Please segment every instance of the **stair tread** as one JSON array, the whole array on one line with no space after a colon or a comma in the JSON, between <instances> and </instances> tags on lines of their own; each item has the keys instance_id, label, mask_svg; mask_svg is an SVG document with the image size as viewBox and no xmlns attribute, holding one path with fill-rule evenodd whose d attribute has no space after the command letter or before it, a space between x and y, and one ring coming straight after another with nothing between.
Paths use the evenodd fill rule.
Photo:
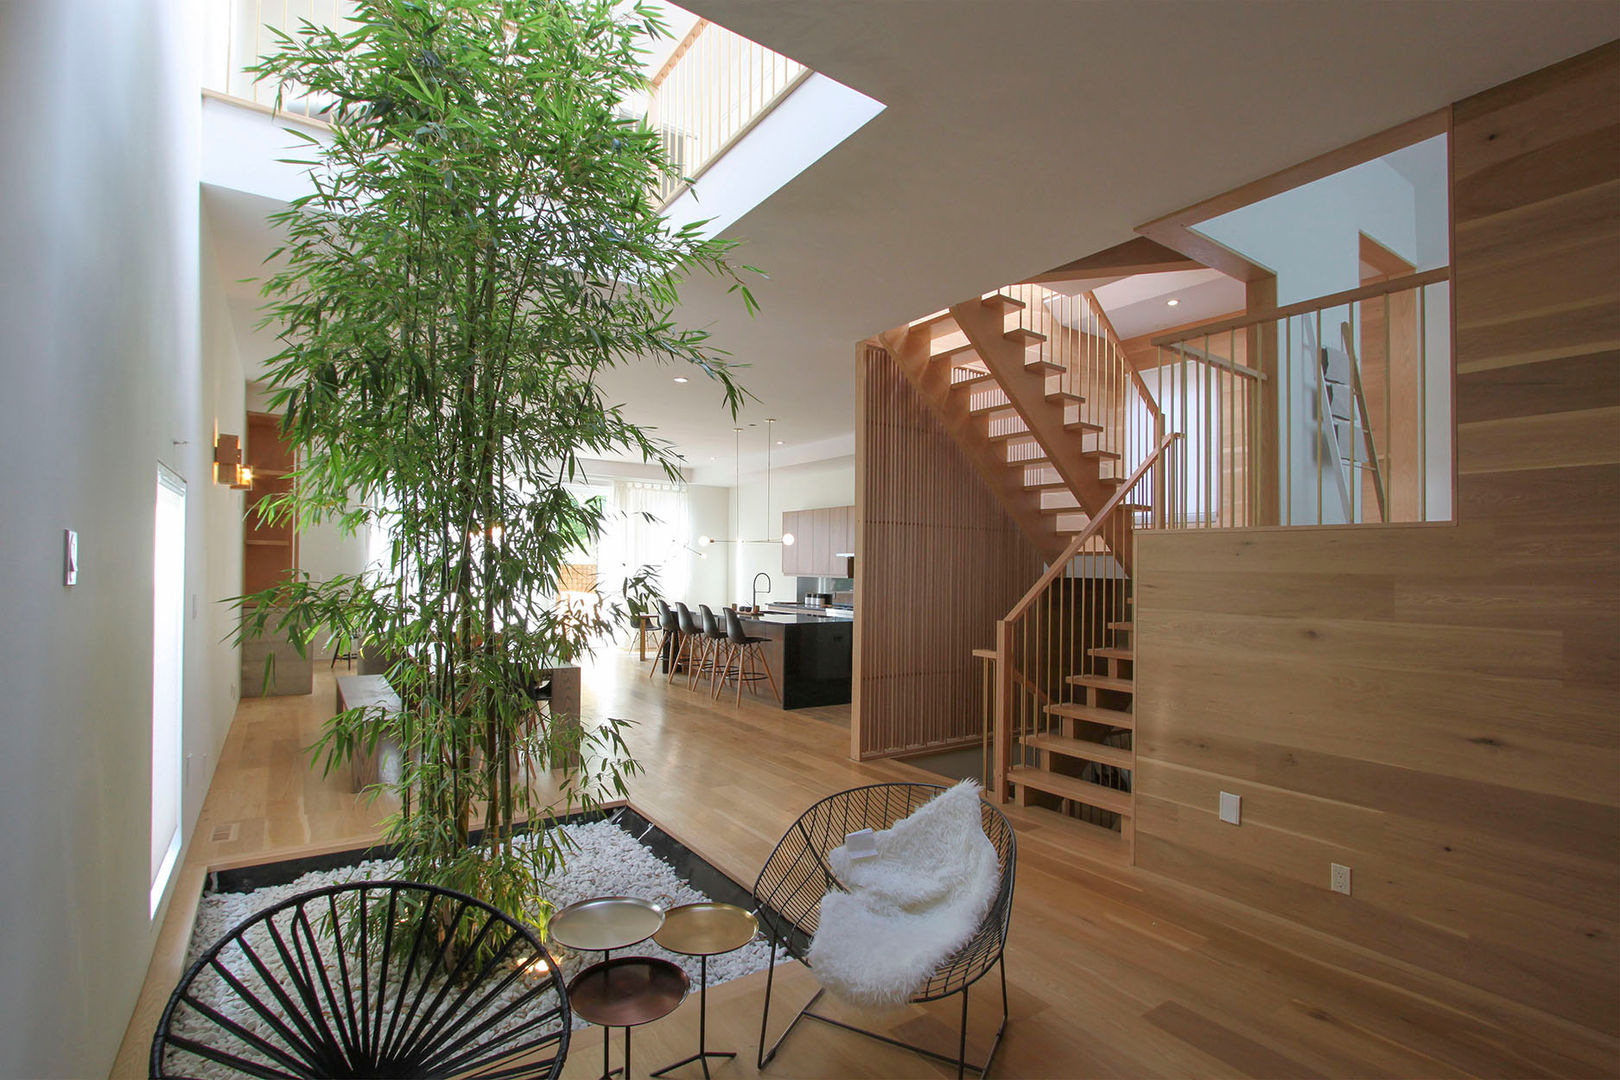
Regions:
<instances>
[{"instance_id":1,"label":"stair tread","mask_svg":"<svg viewBox=\"0 0 1620 1080\"><path fill-rule=\"evenodd\" d=\"M999 305L1009 310L1018 310L1023 309L1027 306L1024 301L1001 293L996 293L981 299L981 303L986 306L994 306Z\"/></svg>"},{"instance_id":2,"label":"stair tread","mask_svg":"<svg viewBox=\"0 0 1620 1080\"><path fill-rule=\"evenodd\" d=\"M1105 430L1102 426L1081 420L1066 422L1064 426L1066 430L1094 433L1100 433Z\"/></svg>"},{"instance_id":3,"label":"stair tread","mask_svg":"<svg viewBox=\"0 0 1620 1080\"><path fill-rule=\"evenodd\" d=\"M1044 514L1054 515L1067 514L1087 514L1088 512L1085 507L1079 505L1069 506L1046 506L1044 505L1040 507L1040 512Z\"/></svg>"},{"instance_id":4,"label":"stair tread","mask_svg":"<svg viewBox=\"0 0 1620 1080\"><path fill-rule=\"evenodd\" d=\"M1134 714L1120 710L1087 705L1080 703L1055 703L1044 707L1044 711L1050 715L1093 722L1121 728L1134 729Z\"/></svg>"},{"instance_id":5,"label":"stair tread","mask_svg":"<svg viewBox=\"0 0 1620 1080\"><path fill-rule=\"evenodd\" d=\"M1033 371L1044 371L1048 373L1066 371L1063 365L1044 359L1037 359L1026 362L1025 366L1026 370Z\"/></svg>"},{"instance_id":6,"label":"stair tread","mask_svg":"<svg viewBox=\"0 0 1620 1080\"><path fill-rule=\"evenodd\" d=\"M1134 812L1130 793L1064 775L1026 766L1015 766L1010 771L1010 779L1035 789L1127 816Z\"/></svg>"},{"instance_id":7,"label":"stair tread","mask_svg":"<svg viewBox=\"0 0 1620 1080\"><path fill-rule=\"evenodd\" d=\"M1027 426L1020 429L1013 429L1005 431L993 433L987 433L987 438L992 441L996 441L1033 436L1031 431Z\"/></svg>"},{"instance_id":8,"label":"stair tread","mask_svg":"<svg viewBox=\"0 0 1620 1080\"><path fill-rule=\"evenodd\" d=\"M1065 854L1077 853L1109 864L1128 865L1130 860L1130 843L1124 834L1042 807L1028 806L1015 809L1015 821L1021 843L1038 836L1043 828L1063 835L1051 837L1051 842L1061 845Z\"/></svg>"},{"instance_id":9,"label":"stair tread","mask_svg":"<svg viewBox=\"0 0 1620 1080\"><path fill-rule=\"evenodd\" d=\"M1047 336L1037 331L1022 327L1018 327L1004 332L1003 337L1014 344L1021 342L1027 347L1047 341Z\"/></svg>"},{"instance_id":10,"label":"stair tread","mask_svg":"<svg viewBox=\"0 0 1620 1080\"><path fill-rule=\"evenodd\" d=\"M1118 460L1121 455L1113 451L1101 449L1085 449L1080 452L1080 456L1088 458Z\"/></svg>"},{"instance_id":11,"label":"stair tread","mask_svg":"<svg viewBox=\"0 0 1620 1080\"><path fill-rule=\"evenodd\" d=\"M1003 401L977 404L969 406L969 414L975 414L990 412L999 409L1007 408L1011 402L1004 400Z\"/></svg>"},{"instance_id":12,"label":"stair tread","mask_svg":"<svg viewBox=\"0 0 1620 1080\"><path fill-rule=\"evenodd\" d=\"M1134 661L1134 649L1111 646L1110 647L1092 648L1087 650L1088 655L1099 657Z\"/></svg>"},{"instance_id":13,"label":"stair tread","mask_svg":"<svg viewBox=\"0 0 1620 1080\"><path fill-rule=\"evenodd\" d=\"M1134 769L1134 754L1132 750L1110 746L1090 740L1075 738L1052 734L1027 735L1022 741L1024 745L1050 752L1125 769Z\"/></svg>"},{"instance_id":14,"label":"stair tread","mask_svg":"<svg viewBox=\"0 0 1620 1080\"><path fill-rule=\"evenodd\" d=\"M993 648L974 648L973 653L974 658L989 659L999 659L999 652Z\"/></svg>"},{"instance_id":15,"label":"stair tread","mask_svg":"<svg viewBox=\"0 0 1620 1080\"><path fill-rule=\"evenodd\" d=\"M1059 402L1067 404L1082 404L1086 399L1082 396L1071 391L1059 390L1046 393L1045 396L1048 401Z\"/></svg>"},{"instance_id":16,"label":"stair tread","mask_svg":"<svg viewBox=\"0 0 1620 1080\"><path fill-rule=\"evenodd\" d=\"M1126 620L1124 621L1110 621L1107 625L1108 629L1130 632L1134 631L1134 620Z\"/></svg>"},{"instance_id":17,"label":"stair tread","mask_svg":"<svg viewBox=\"0 0 1620 1080\"><path fill-rule=\"evenodd\" d=\"M971 373L963 377L955 377L951 385L953 389L957 387L976 384L994 378L993 372L985 371L981 372L972 369L958 368L957 372L967 371Z\"/></svg>"},{"instance_id":18,"label":"stair tread","mask_svg":"<svg viewBox=\"0 0 1620 1080\"><path fill-rule=\"evenodd\" d=\"M968 354L976 354L976 348L969 342L930 353L930 360L935 361L950 360Z\"/></svg>"},{"instance_id":19,"label":"stair tread","mask_svg":"<svg viewBox=\"0 0 1620 1080\"><path fill-rule=\"evenodd\" d=\"M1067 482L1060 478L1033 483L1025 482L1025 487L1030 490L1045 490L1066 489L1068 486Z\"/></svg>"},{"instance_id":20,"label":"stair tread","mask_svg":"<svg viewBox=\"0 0 1620 1080\"><path fill-rule=\"evenodd\" d=\"M1065 681L1072 685L1078 685L1092 687L1098 689L1129 693L1134 693L1134 680L1100 675L1070 675L1065 677Z\"/></svg>"}]
</instances>

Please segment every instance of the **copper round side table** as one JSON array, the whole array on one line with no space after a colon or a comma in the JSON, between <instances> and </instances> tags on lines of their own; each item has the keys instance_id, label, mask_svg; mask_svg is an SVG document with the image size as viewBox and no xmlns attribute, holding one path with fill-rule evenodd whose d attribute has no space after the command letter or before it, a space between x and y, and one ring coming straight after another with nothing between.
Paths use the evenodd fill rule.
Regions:
<instances>
[{"instance_id":1,"label":"copper round side table","mask_svg":"<svg viewBox=\"0 0 1620 1080\"><path fill-rule=\"evenodd\" d=\"M610 1069L611 1028L624 1027L624 1063L622 1070L625 1080L631 1080L631 1036L633 1028L661 1018L674 1011L686 997L689 990L689 980L683 971L671 961L648 957L620 957L595 964L581 971L569 984L569 1002L574 1014L604 1028L604 1080L609 1080L618 1070Z\"/></svg>"},{"instance_id":2,"label":"copper round side table","mask_svg":"<svg viewBox=\"0 0 1620 1080\"><path fill-rule=\"evenodd\" d=\"M743 947L753 939L757 930L757 918L751 913L734 905L717 902L701 902L674 907L666 913L664 924L654 936L655 943L673 953L698 956L700 960L700 1024L698 1053L650 1073L654 1078L694 1062L700 1063L706 1080L710 1077L708 1058L730 1059L737 1055L732 1051L709 1051L706 1047L706 1014L707 958Z\"/></svg>"},{"instance_id":3,"label":"copper round side table","mask_svg":"<svg viewBox=\"0 0 1620 1080\"><path fill-rule=\"evenodd\" d=\"M602 953L604 962L610 959L612 951L632 946L648 939L661 928L665 918L665 909L657 903L637 897L621 896L597 896L573 903L554 913L548 922L547 932L550 939L570 949L581 952L596 951ZM604 1077L610 1076L610 1040L604 1037Z\"/></svg>"}]
</instances>

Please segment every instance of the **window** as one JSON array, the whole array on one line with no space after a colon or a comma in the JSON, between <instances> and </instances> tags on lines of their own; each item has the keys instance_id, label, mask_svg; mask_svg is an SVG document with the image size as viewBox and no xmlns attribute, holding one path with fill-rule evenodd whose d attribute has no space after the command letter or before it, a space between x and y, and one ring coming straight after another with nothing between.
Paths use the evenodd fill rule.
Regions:
<instances>
[{"instance_id":1,"label":"window","mask_svg":"<svg viewBox=\"0 0 1620 1080\"><path fill-rule=\"evenodd\" d=\"M183 783L182 709L185 584L186 497L184 480L160 465L157 474L154 523L153 573L153 643L150 874L149 915L155 916L180 850Z\"/></svg>"}]
</instances>

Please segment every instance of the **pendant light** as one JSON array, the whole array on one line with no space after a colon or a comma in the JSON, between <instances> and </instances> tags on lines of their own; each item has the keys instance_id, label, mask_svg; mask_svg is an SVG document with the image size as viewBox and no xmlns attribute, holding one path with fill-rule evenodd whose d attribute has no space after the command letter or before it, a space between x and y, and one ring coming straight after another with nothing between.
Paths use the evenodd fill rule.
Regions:
<instances>
[{"instance_id":1,"label":"pendant light","mask_svg":"<svg viewBox=\"0 0 1620 1080\"><path fill-rule=\"evenodd\" d=\"M784 532L780 538L771 538L771 448L774 443L774 428L775 418L767 418L766 467L766 518L765 539L750 540L737 537L727 540L716 539L705 535L698 537L697 542L700 547L706 547L716 543L757 544L779 544L792 547L797 538L790 532ZM734 427L734 487L738 494L738 516L741 517L740 452L740 437L743 427Z\"/></svg>"}]
</instances>

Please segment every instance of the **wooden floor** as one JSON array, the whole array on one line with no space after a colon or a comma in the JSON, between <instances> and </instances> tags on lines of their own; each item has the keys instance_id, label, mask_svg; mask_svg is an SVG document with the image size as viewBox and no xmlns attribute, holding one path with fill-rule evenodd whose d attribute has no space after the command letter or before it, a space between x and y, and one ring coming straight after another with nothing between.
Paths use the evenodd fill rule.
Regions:
<instances>
[{"instance_id":1,"label":"wooden floor","mask_svg":"<svg viewBox=\"0 0 1620 1080\"><path fill-rule=\"evenodd\" d=\"M1073 850L1065 828L1008 808L1020 839L1017 888L1007 956L1012 1018L994 1072L1002 1077L1620 1076L1620 1045L1606 1037L1277 920L1266 919L1168 879L1091 861ZM848 761L848 706L786 712L745 700L741 707L648 678L633 654L609 653L584 674L586 716L624 716L637 722L629 743L646 772L632 783L634 806L738 881L747 885L791 820L819 797L850 786L896 779L939 779L903 763ZM367 804L346 790L346 777L323 777L303 752L331 708L331 676L322 673L312 696L243 702L227 741L113 1077L142 1077L152 1030L179 972L188 928L206 869L363 845L388 807ZM829 1027L806 1023L764 1074L770 1077L931 1077L947 1071L923 1059ZM711 1065L717 1078L753 1077L763 975L728 983L710 995L710 1046L741 1051L736 1062ZM693 1052L697 1024L695 995L677 1013L635 1035L634 1063L638 1075ZM955 1000L886 1018L901 1037L953 1048ZM974 990L968 1056L981 1056L1000 1004L987 979ZM600 1075L601 1035L594 1029L577 1034L565 1076ZM808 974L793 967L782 1000L796 1006L814 990ZM694 1065L675 1076L702 1076Z\"/></svg>"}]
</instances>

